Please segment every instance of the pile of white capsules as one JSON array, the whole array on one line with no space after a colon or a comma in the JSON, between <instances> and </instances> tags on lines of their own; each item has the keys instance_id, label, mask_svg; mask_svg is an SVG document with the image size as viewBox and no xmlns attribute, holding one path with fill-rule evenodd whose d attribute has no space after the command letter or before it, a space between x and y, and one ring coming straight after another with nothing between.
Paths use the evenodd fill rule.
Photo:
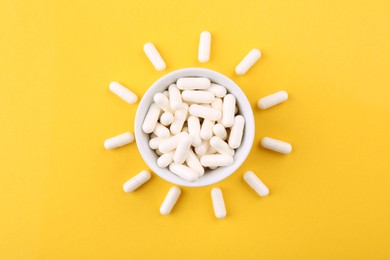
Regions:
<instances>
[{"instance_id":1,"label":"pile of white capsules","mask_svg":"<svg viewBox=\"0 0 390 260\"><path fill-rule=\"evenodd\" d=\"M235 151L241 144L245 122L244 116L238 114L235 96L227 93L227 89L221 85L213 83L208 78L200 77L186 77L178 79L176 83L170 85L166 91L154 95L154 102L150 107L144 120L142 127L143 132L150 134L149 146L159 155L157 162L158 166L162 168L168 167L171 172L188 181L195 181L204 174L207 169L214 169L225 166L229 166L233 163Z\"/></svg>"}]
</instances>

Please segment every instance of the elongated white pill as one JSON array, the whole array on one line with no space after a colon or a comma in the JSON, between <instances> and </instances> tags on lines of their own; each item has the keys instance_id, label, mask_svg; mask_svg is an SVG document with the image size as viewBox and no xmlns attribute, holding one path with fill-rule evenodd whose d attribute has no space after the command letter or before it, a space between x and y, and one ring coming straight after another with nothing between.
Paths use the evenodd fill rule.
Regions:
<instances>
[{"instance_id":1,"label":"elongated white pill","mask_svg":"<svg viewBox=\"0 0 390 260\"><path fill-rule=\"evenodd\" d=\"M164 200L160 208L160 212L162 215L166 215L170 214L170 213L177 201L181 193L181 191L179 187L174 186L172 187L171 187Z\"/></svg>"},{"instance_id":2,"label":"elongated white pill","mask_svg":"<svg viewBox=\"0 0 390 260\"><path fill-rule=\"evenodd\" d=\"M112 92L125 101L130 104L132 104L136 103L138 98L136 94L131 91L119 83L114 81L115 82L111 82L109 86L110 91Z\"/></svg>"},{"instance_id":3,"label":"elongated white pill","mask_svg":"<svg viewBox=\"0 0 390 260\"><path fill-rule=\"evenodd\" d=\"M182 99L187 102L197 103L199 104L203 103L208 104L212 103L215 99L215 97L213 93L209 91L205 91L189 90L184 90L182 93Z\"/></svg>"},{"instance_id":4,"label":"elongated white pill","mask_svg":"<svg viewBox=\"0 0 390 260\"><path fill-rule=\"evenodd\" d=\"M228 155L222 154L213 154L211 155L203 155L200 160L201 164L205 167L226 166L230 166L233 162L233 157Z\"/></svg>"},{"instance_id":5,"label":"elongated white pill","mask_svg":"<svg viewBox=\"0 0 390 260\"><path fill-rule=\"evenodd\" d=\"M163 111L168 112L172 112L172 109L171 109L169 100L167 96L166 96L162 93L156 93L153 99L154 101Z\"/></svg>"},{"instance_id":6,"label":"elongated white pill","mask_svg":"<svg viewBox=\"0 0 390 260\"><path fill-rule=\"evenodd\" d=\"M182 99L180 91L177 87L176 84L171 84L168 89L169 95L170 107L171 105L172 110L176 110L180 108L182 104Z\"/></svg>"},{"instance_id":7,"label":"elongated white pill","mask_svg":"<svg viewBox=\"0 0 390 260\"><path fill-rule=\"evenodd\" d=\"M171 172L186 180L191 182L197 180L198 178L198 173L194 170L186 166L181 164L177 164L173 162L173 163L170 164L169 169Z\"/></svg>"},{"instance_id":8,"label":"elongated white pill","mask_svg":"<svg viewBox=\"0 0 390 260\"><path fill-rule=\"evenodd\" d=\"M261 109L266 109L276 105L285 101L288 99L288 93L285 91L280 91L262 98L258 101L258 107Z\"/></svg>"},{"instance_id":9,"label":"elongated white pill","mask_svg":"<svg viewBox=\"0 0 390 260\"><path fill-rule=\"evenodd\" d=\"M224 86L218 85L220 84L211 83L211 85L209 89L207 90L209 91L213 93L214 93L215 97L222 98L227 94L227 90Z\"/></svg>"},{"instance_id":10,"label":"elongated white pill","mask_svg":"<svg viewBox=\"0 0 390 260\"><path fill-rule=\"evenodd\" d=\"M184 103L183 103L179 109L175 111L174 118L172 123L170 126L170 130L172 134L176 134L180 132L182 129L185 122L187 118L188 110L188 105Z\"/></svg>"},{"instance_id":11,"label":"elongated white pill","mask_svg":"<svg viewBox=\"0 0 390 260\"><path fill-rule=\"evenodd\" d=\"M162 142L168 139L168 137L154 137L149 140L149 147L152 149L158 149L159 146L161 142Z\"/></svg>"},{"instance_id":12,"label":"elongated white pill","mask_svg":"<svg viewBox=\"0 0 390 260\"><path fill-rule=\"evenodd\" d=\"M222 192L220 188L214 188L211 190L211 194L214 211L216 217L220 219L226 217L226 210L223 196Z\"/></svg>"},{"instance_id":13,"label":"elongated white pill","mask_svg":"<svg viewBox=\"0 0 390 260\"><path fill-rule=\"evenodd\" d=\"M239 115L234 118L234 123L231 129L230 135L229 136L229 140L228 142L230 147L234 149L236 149L239 147L240 147L243 135L243 132L245 124L245 119L243 116Z\"/></svg>"},{"instance_id":14,"label":"elongated white pill","mask_svg":"<svg viewBox=\"0 0 390 260\"><path fill-rule=\"evenodd\" d=\"M285 154L289 154L292 150L292 148L291 144L288 143L283 141L267 137L263 137L261 141L261 145L265 148L268 149L281 153Z\"/></svg>"},{"instance_id":15,"label":"elongated white pill","mask_svg":"<svg viewBox=\"0 0 390 260\"><path fill-rule=\"evenodd\" d=\"M233 149L229 147L230 146L219 137L215 136L210 139L210 145L215 148L218 153L225 154L232 156L234 156L234 152L235 153Z\"/></svg>"},{"instance_id":16,"label":"elongated white pill","mask_svg":"<svg viewBox=\"0 0 390 260\"><path fill-rule=\"evenodd\" d=\"M210 79L206 78L198 77L188 77L184 78L179 78L176 83L178 88L183 90L190 89L207 89L209 88L211 84Z\"/></svg>"},{"instance_id":17,"label":"elongated white pill","mask_svg":"<svg viewBox=\"0 0 390 260\"><path fill-rule=\"evenodd\" d=\"M142 130L146 133L152 133L154 130L158 121L161 109L160 108L157 104L153 103L150 107L147 113L143 123Z\"/></svg>"},{"instance_id":18,"label":"elongated white pill","mask_svg":"<svg viewBox=\"0 0 390 260\"><path fill-rule=\"evenodd\" d=\"M146 55L157 71L161 71L165 69L166 67L166 65L160 54L156 48L152 43L149 42L145 44L143 48Z\"/></svg>"},{"instance_id":19,"label":"elongated white pill","mask_svg":"<svg viewBox=\"0 0 390 260\"><path fill-rule=\"evenodd\" d=\"M260 50L256 49L252 49L237 66L235 70L235 72L239 75L243 75L260 59L261 55L261 54Z\"/></svg>"},{"instance_id":20,"label":"elongated white pill","mask_svg":"<svg viewBox=\"0 0 390 260\"><path fill-rule=\"evenodd\" d=\"M221 117L221 111L214 109L210 107L194 104L192 104L189 109L189 113L194 116L195 116L210 120L215 121L219 120Z\"/></svg>"},{"instance_id":21,"label":"elongated white pill","mask_svg":"<svg viewBox=\"0 0 390 260\"><path fill-rule=\"evenodd\" d=\"M179 133L163 141L159 144L158 149L161 151L159 152L165 153L169 152L175 149L176 149L177 146L181 138L185 133Z\"/></svg>"},{"instance_id":22,"label":"elongated white pill","mask_svg":"<svg viewBox=\"0 0 390 260\"><path fill-rule=\"evenodd\" d=\"M190 116L187 121L189 134L191 135L193 141L192 145L195 147L199 146L200 145L202 141L200 137L200 123L199 118L194 116Z\"/></svg>"},{"instance_id":23,"label":"elongated white pill","mask_svg":"<svg viewBox=\"0 0 390 260\"><path fill-rule=\"evenodd\" d=\"M189 167L197 172L199 177L201 177L204 173L204 169L195 153L190 149L187 155L186 162L186 163L188 166Z\"/></svg>"},{"instance_id":24,"label":"elongated white pill","mask_svg":"<svg viewBox=\"0 0 390 260\"><path fill-rule=\"evenodd\" d=\"M259 178L251 171L248 171L244 173L243 178L253 190L255 190L258 194L259 195L263 197L267 196L269 194L269 190Z\"/></svg>"},{"instance_id":25,"label":"elongated white pill","mask_svg":"<svg viewBox=\"0 0 390 260\"><path fill-rule=\"evenodd\" d=\"M229 94L224 97L223 102L222 122L222 124L226 127L230 127L233 125L234 121L234 114L236 102L236 98L231 94Z\"/></svg>"},{"instance_id":26,"label":"elongated white pill","mask_svg":"<svg viewBox=\"0 0 390 260\"><path fill-rule=\"evenodd\" d=\"M211 40L211 36L210 32L206 31L204 31L200 34L200 38L198 52L198 60L203 63L205 63L209 61L210 57L210 50Z\"/></svg>"},{"instance_id":27,"label":"elongated white pill","mask_svg":"<svg viewBox=\"0 0 390 260\"><path fill-rule=\"evenodd\" d=\"M151 178L151 175L149 171L145 170L141 171L141 172L130 179L123 185L123 190L126 192L131 192L137 189L138 188Z\"/></svg>"},{"instance_id":28,"label":"elongated white pill","mask_svg":"<svg viewBox=\"0 0 390 260\"><path fill-rule=\"evenodd\" d=\"M173 162L173 159L174 153L172 150L171 152L165 153L160 156L157 160L157 164L160 168L164 168L166 167Z\"/></svg>"},{"instance_id":29,"label":"elongated white pill","mask_svg":"<svg viewBox=\"0 0 390 260\"><path fill-rule=\"evenodd\" d=\"M201 139L206 140L210 140L210 139L213 135L213 127L215 123L216 122L206 119L204 119L200 132L200 135Z\"/></svg>"},{"instance_id":30,"label":"elongated white pill","mask_svg":"<svg viewBox=\"0 0 390 260\"><path fill-rule=\"evenodd\" d=\"M112 149L126 145L134 141L134 136L133 134L129 132L125 132L125 133L115 136L105 140L104 143L104 147L109 150Z\"/></svg>"},{"instance_id":31,"label":"elongated white pill","mask_svg":"<svg viewBox=\"0 0 390 260\"><path fill-rule=\"evenodd\" d=\"M175 163L180 164L184 163L185 159L186 159L190 148L192 143L192 139L190 135L186 133L184 132L182 133L185 133L181 137L179 141L178 145L174 154L174 158L173 159Z\"/></svg>"},{"instance_id":32,"label":"elongated white pill","mask_svg":"<svg viewBox=\"0 0 390 260\"><path fill-rule=\"evenodd\" d=\"M166 137L170 136L170 132L169 129L161 124L157 123L155 128L153 132L157 137Z\"/></svg>"},{"instance_id":33,"label":"elongated white pill","mask_svg":"<svg viewBox=\"0 0 390 260\"><path fill-rule=\"evenodd\" d=\"M160 123L165 126L166 126L170 125L173 121L174 117L172 113L168 112L164 112L160 117Z\"/></svg>"},{"instance_id":34,"label":"elongated white pill","mask_svg":"<svg viewBox=\"0 0 390 260\"><path fill-rule=\"evenodd\" d=\"M209 142L207 141L202 141L202 143L197 147L195 147L195 153L198 155L203 155L207 153L209 146Z\"/></svg>"},{"instance_id":35,"label":"elongated white pill","mask_svg":"<svg viewBox=\"0 0 390 260\"><path fill-rule=\"evenodd\" d=\"M223 140L226 140L227 138L227 132L225 128L222 124L218 123L213 126L213 134L214 132L215 136L217 136Z\"/></svg>"},{"instance_id":36,"label":"elongated white pill","mask_svg":"<svg viewBox=\"0 0 390 260\"><path fill-rule=\"evenodd\" d=\"M215 98L215 100L211 103L211 107L214 109L221 111L222 111L223 106L223 102L221 98Z\"/></svg>"}]
</instances>

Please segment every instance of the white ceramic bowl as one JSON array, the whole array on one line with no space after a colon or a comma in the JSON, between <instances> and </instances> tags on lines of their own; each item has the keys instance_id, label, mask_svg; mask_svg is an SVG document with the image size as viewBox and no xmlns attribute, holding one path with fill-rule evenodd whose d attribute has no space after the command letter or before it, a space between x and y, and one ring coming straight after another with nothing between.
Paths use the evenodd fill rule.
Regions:
<instances>
[{"instance_id":1,"label":"white ceramic bowl","mask_svg":"<svg viewBox=\"0 0 390 260\"><path fill-rule=\"evenodd\" d=\"M135 120L135 137L138 148L144 160L151 169L153 171L162 178L171 183L183 186L189 186L196 187L210 185L218 182L226 178L236 171L245 160L250 152L254 138L255 129L253 112L250 104L246 96L236 83L224 75L209 69L197 68L187 68L174 71L165 75L155 82L147 91L142 98L138 107ZM167 89L169 85L175 82L182 77L208 77L213 82L225 86L229 93L233 94L236 98L239 112L245 119L245 127L241 146L235 151L234 162L231 166L225 167L220 167L214 170L206 171L204 175L194 182L187 181L170 172L167 168L160 168L157 164L158 155L148 146L150 136L142 131L142 125L147 112L153 101L154 94L161 92Z\"/></svg>"}]
</instances>

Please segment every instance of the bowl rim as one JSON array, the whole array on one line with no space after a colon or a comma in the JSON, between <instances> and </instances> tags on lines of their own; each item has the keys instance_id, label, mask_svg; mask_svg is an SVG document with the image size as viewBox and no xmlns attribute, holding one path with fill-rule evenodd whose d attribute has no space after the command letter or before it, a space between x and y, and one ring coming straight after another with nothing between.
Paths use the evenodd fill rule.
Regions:
<instances>
[{"instance_id":1,"label":"bowl rim","mask_svg":"<svg viewBox=\"0 0 390 260\"><path fill-rule=\"evenodd\" d=\"M249 101L240 87L231 79L223 74L216 71L204 68L183 68L168 73L161 77L150 86L143 96L137 108L134 125L135 138L138 149L143 159L150 169L164 180L177 185L191 187L198 187L211 185L223 180L231 175L243 164L251 150L253 144L255 132L255 128L253 111ZM142 128L142 124L153 99L154 94L164 91L171 84L175 82L182 77L205 77L210 78L212 82L218 83L226 87L229 93L231 93L236 97L237 105L242 112L241 114L245 119L244 136L240 147L236 151L233 164L226 167L220 167L214 170L211 170L194 182L190 182L183 179L169 171L168 168L160 168L157 164L157 154L148 145L150 139L148 134L143 133Z\"/></svg>"}]
</instances>

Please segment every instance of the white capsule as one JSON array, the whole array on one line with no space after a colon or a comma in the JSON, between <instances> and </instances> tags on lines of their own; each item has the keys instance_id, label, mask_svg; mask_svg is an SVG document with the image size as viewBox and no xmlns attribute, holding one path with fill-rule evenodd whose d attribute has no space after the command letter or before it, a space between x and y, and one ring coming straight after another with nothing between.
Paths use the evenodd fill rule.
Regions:
<instances>
[{"instance_id":1,"label":"white capsule","mask_svg":"<svg viewBox=\"0 0 390 260\"><path fill-rule=\"evenodd\" d=\"M195 153L191 150L190 149L187 155L186 162L186 163L188 166L189 167L197 172L199 177L201 177L204 173L204 169Z\"/></svg>"},{"instance_id":2,"label":"white capsule","mask_svg":"<svg viewBox=\"0 0 390 260\"><path fill-rule=\"evenodd\" d=\"M233 125L234 121L234 113L236 102L236 98L231 94L229 94L224 97L223 104L222 120L222 124L226 127L230 127Z\"/></svg>"},{"instance_id":3,"label":"white capsule","mask_svg":"<svg viewBox=\"0 0 390 260\"><path fill-rule=\"evenodd\" d=\"M176 110L180 108L182 104L182 99L180 91L177 87L176 84L171 84L168 89L169 94L170 108L171 106L172 110Z\"/></svg>"},{"instance_id":4,"label":"white capsule","mask_svg":"<svg viewBox=\"0 0 390 260\"><path fill-rule=\"evenodd\" d=\"M210 107L194 104L192 104L189 109L189 113L194 116L195 116L210 120L215 121L219 120L221 117L221 111L214 109Z\"/></svg>"},{"instance_id":5,"label":"white capsule","mask_svg":"<svg viewBox=\"0 0 390 260\"><path fill-rule=\"evenodd\" d=\"M157 123L155 128L153 132L157 137L166 137L170 136L170 132L169 129L161 124Z\"/></svg>"},{"instance_id":6,"label":"white capsule","mask_svg":"<svg viewBox=\"0 0 390 260\"><path fill-rule=\"evenodd\" d=\"M151 175L149 171L145 170L143 170L138 174L127 181L123 186L123 190L126 192L131 192L137 189L138 188L151 178Z\"/></svg>"},{"instance_id":7,"label":"white capsule","mask_svg":"<svg viewBox=\"0 0 390 260\"><path fill-rule=\"evenodd\" d=\"M165 69L166 67L166 65L160 54L156 48L152 43L149 42L145 44L143 48L146 55L157 71L161 71Z\"/></svg>"},{"instance_id":8,"label":"white capsule","mask_svg":"<svg viewBox=\"0 0 390 260\"><path fill-rule=\"evenodd\" d=\"M209 146L209 142L207 141L202 141L202 143L197 147L195 147L195 153L198 155L203 155L207 153Z\"/></svg>"},{"instance_id":9,"label":"white capsule","mask_svg":"<svg viewBox=\"0 0 390 260\"><path fill-rule=\"evenodd\" d=\"M186 159L192 143L192 139L191 136L184 132L182 132L183 134L180 139L178 145L174 154L174 158L173 158L175 163L180 164L184 163L185 159Z\"/></svg>"},{"instance_id":10,"label":"white capsule","mask_svg":"<svg viewBox=\"0 0 390 260\"><path fill-rule=\"evenodd\" d=\"M157 164L160 168L164 168L166 167L173 162L173 159L174 153L172 150L171 152L165 153L160 156L157 160Z\"/></svg>"},{"instance_id":11,"label":"white capsule","mask_svg":"<svg viewBox=\"0 0 390 260\"><path fill-rule=\"evenodd\" d=\"M227 132L225 128L222 124L218 123L213 126L213 132L215 136L217 136L223 140L226 140L227 138Z\"/></svg>"},{"instance_id":12,"label":"white capsule","mask_svg":"<svg viewBox=\"0 0 390 260\"><path fill-rule=\"evenodd\" d=\"M150 107L148 111L144 120L142 128L143 132L148 133L148 134L153 132L155 128L158 121L161 110L159 106L157 104L153 103Z\"/></svg>"},{"instance_id":13,"label":"white capsule","mask_svg":"<svg viewBox=\"0 0 390 260\"><path fill-rule=\"evenodd\" d=\"M211 35L210 32L206 31L204 31L200 34L200 38L198 52L198 60L203 63L205 63L209 61L210 55Z\"/></svg>"},{"instance_id":14,"label":"white capsule","mask_svg":"<svg viewBox=\"0 0 390 260\"><path fill-rule=\"evenodd\" d=\"M149 146L150 148L156 150L154 149L158 149L159 146L161 142L162 142L168 139L168 137L154 137L149 140Z\"/></svg>"},{"instance_id":15,"label":"white capsule","mask_svg":"<svg viewBox=\"0 0 390 260\"><path fill-rule=\"evenodd\" d=\"M215 98L215 100L211 103L211 107L214 109L221 111L222 111L223 106L223 102L221 98Z\"/></svg>"},{"instance_id":16,"label":"white capsule","mask_svg":"<svg viewBox=\"0 0 390 260\"><path fill-rule=\"evenodd\" d=\"M184 165L173 163L171 163L169 167L169 170L173 173L186 180L192 182L198 179L198 173L194 170Z\"/></svg>"},{"instance_id":17,"label":"white capsule","mask_svg":"<svg viewBox=\"0 0 390 260\"><path fill-rule=\"evenodd\" d=\"M156 93L153 99L156 104L165 112L172 112L170 105L169 98L162 93Z\"/></svg>"},{"instance_id":18,"label":"white capsule","mask_svg":"<svg viewBox=\"0 0 390 260\"><path fill-rule=\"evenodd\" d=\"M216 122L206 119L204 119L200 132L200 137L204 140L209 140L213 135L213 127L215 123Z\"/></svg>"},{"instance_id":19,"label":"white capsule","mask_svg":"<svg viewBox=\"0 0 390 260\"><path fill-rule=\"evenodd\" d=\"M260 99L258 102L258 107L261 109L266 109L276 105L285 101L288 99L288 93L285 91L280 91L273 94L272 94Z\"/></svg>"},{"instance_id":20,"label":"white capsule","mask_svg":"<svg viewBox=\"0 0 390 260\"><path fill-rule=\"evenodd\" d=\"M177 201L181 193L181 191L179 187L174 186L172 187L171 187L164 200L160 208L160 212L162 215L166 215L170 214L170 213Z\"/></svg>"},{"instance_id":21,"label":"white capsule","mask_svg":"<svg viewBox=\"0 0 390 260\"><path fill-rule=\"evenodd\" d=\"M179 78L177 81L177 86L178 88L183 90L190 89L207 89L210 87L211 83L210 84L210 79L206 78L198 77L188 77L184 78Z\"/></svg>"},{"instance_id":22,"label":"white capsule","mask_svg":"<svg viewBox=\"0 0 390 260\"><path fill-rule=\"evenodd\" d=\"M233 157L225 154L214 154L210 155L203 155L200 160L201 164L205 167L226 166L230 166L233 162Z\"/></svg>"},{"instance_id":23,"label":"white capsule","mask_svg":"<svg viewBox=\"0 0 390 260\"><path fill-rule=\"evenodd\" d=\"M269 190L259 178L251 171L248 171L244 173L243 178L253 190L255 190L258 194L259 195L263 197L267 196L269 194Z\"/></svg>"},{"instance_id":24,"label":"white capsule","mask_svg":"<svg viewBox=\"0 0 390 260\"><path fill-rule=\"evenodd\" d=\"M243 116L239 115L234 118L234 123L231 129L228 142L230 147L234 149L237 149L241 145L245 123L245 119Z\"/></svg>"},{"instance_id":25,"label":"white capsule","mask_svg":"<svg viewBox=\"0 0 390 260\"><path fill-rule=\"evenodd\" d=\"M187 102L190 102L199 104L203 103L208 104L212 103L215 99L215 97L213 93L208 91L187 90L186 91L185 89L182 93L182 99Z\"/></svg>"},{"instance_id":26,"label":"white capsule","mask_svg":"<svg viewBox=\"0 0 390 260\"><path fill-rule=\"evenodd\" d=\"M110 91L112 92L125 101L130 104L132 104L136 103L138 98L136 94L131 91L119 83L114 81L115 82L111 82L109 86Z\"/></svg>"},{"instance_id":27,"label":"white capsule","mask_svg":"<svg viewBox=\"0 0 390 260\"><path fill-rule=\"evenodd\" d=\"M237 66L235 70L235 72L239 75L243 75L260 59L261 55L261 54L260 50L256 49L252 49Z\"/></svg>"},{"instance_id":28,"label":"white capsule","mask_svg":"<svg viewBox=\"0 0 390 260\"><path fill-rule=\"evenodd\" d=\"M213 205L215 216L220 219L226 217L226 210L223 196L222 192L220 188L214 188L211 190L211 194Z\"/></svg>"},{"instance_id":29,"label":"white capsule","mask_svg":"<svg viewBox=\"0 0 390 260\"><path fill-rule=\"evenodd\" d=\"M194 116L190 116L187 121L189 134L191 135L193 141L192 145L195 147L199 146L200 145L202 141L200 137L200 123L199 118Z\"/></svg>"},{"instance_id":30,"label":"white capsule","mask_svg":"<svg viewBox=\"0 0 390 260\"><path fill-rule=\"evenodd\" d=\"M132 133L128 132L121 134L110 138L105 140L104 143L104 147L108 150L120 147L128 144L134 141L134 136Z\"/></svg>"},{"instance_id":31,"label":"white capsule","mask_svg":"<svg viewBox=\"0 0 390 260\"><path fill-rule=\"evenodd\" d=\"M211 85L209 89L207 90L209 91L213 93L214 93L215 97L222 98L227 94L227 90L224 86L218 85L220 84L211 83Z\"/></svg>"},{"instance_id":32,"label":"white capsule","mask_svg":"<svg viewBox=\"0 0 390 260\"><path fill-rule=\"evenodd\" d=\"M176 149L177 146L181 138L185 133L179 133L163 141L159 144L158 148L162 153L166 153L171 151L175 149Z\"/></svg>"},{"instance_id":33,"label":"white capsule","mask_svg":"<svg viewBox=\"0 0 390 260\"><path fill-rule=\"evenodd\" d=\"M234 156L234 150L230 148L228 144L221 139L220 137L215 136L210 139L210 143L211 147L214 147L218 153L222 154L226 154L232 156Z\"/></svg>"},{"instance_id":34,"label":"white capsule","mask_svg":"<svg viewBox=\"0 0 390 260\"><path fill-rule=\"evenodd\" d=\"M160 117L160 123L165 126L166 126L170 125L173 121L174 117L172 113L168 112L164 112Z\"/></svg>"},{"instance_id":35,"label":"white capsule","mask_svg":"<svg viewBox=\"0 0 390 260\"><path fill-rule=\"evenodd\" d=\"M182 129L185 122L187 118L188 110L188 105L183 103L179 109L175 111L174 118L172 123L170 126L170 130L172 134L175 134L179 133Z\"/></svg>"},{"instance_id":36,"label":"white capsule","mask_svg":"<svg viewBox=\"0 0 390 260\"><path fill-rule=\"evenodd\" d=\"M270 137L265 137L261 140L261 144L264 148L268 149L281 153L285 154L289 154L292 150L292 147L289 143L275 139L269 138Z\"/></svg>"}]
</instances>

